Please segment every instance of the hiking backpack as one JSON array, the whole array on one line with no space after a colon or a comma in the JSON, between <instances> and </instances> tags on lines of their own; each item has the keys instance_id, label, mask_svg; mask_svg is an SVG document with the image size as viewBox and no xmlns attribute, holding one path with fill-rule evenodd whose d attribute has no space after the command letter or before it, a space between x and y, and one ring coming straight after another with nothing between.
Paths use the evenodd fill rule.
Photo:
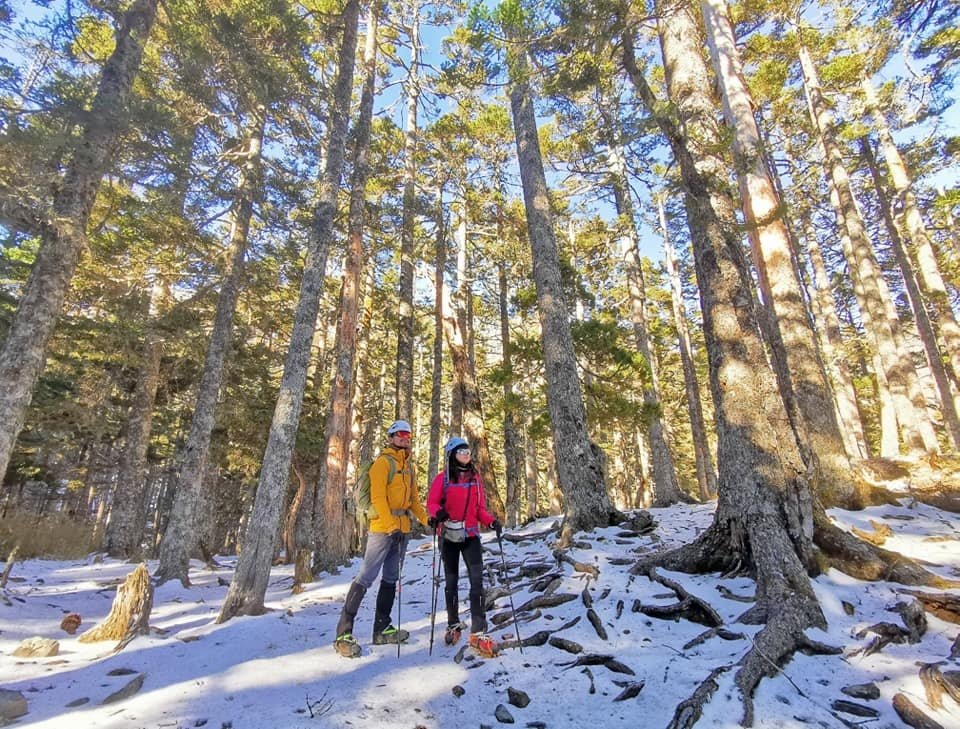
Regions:
<instances>
[{"instance_id":1,"label":"hiking backpack","mask_svg":"<svg viewBox=\"0 0 960 729\"><path fill-rule=\"evenodd\" d=\"M356 511L369 519L377 516L371 502L370 491L370 478L369 473L374 461L367 461L360 466L354 491L355 497ZM387 458L389 465L387 484L392 483L397 471L397 460L392 456L386 453L381 454Z\"/></svg>"}]
</instances>

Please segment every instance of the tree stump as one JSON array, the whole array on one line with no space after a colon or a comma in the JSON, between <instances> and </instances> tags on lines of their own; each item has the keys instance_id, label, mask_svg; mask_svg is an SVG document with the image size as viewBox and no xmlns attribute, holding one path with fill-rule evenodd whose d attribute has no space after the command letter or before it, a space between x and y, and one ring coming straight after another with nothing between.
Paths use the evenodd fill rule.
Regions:
<instances>
[{"instance_id":1,"label":"tree stump","mask_svg":"<svg viewBox=\"0 0 960 729\"><path fill-rule=\"evenodd\" d=\"M154 589L145 564L141 563L126 579L124 583L118 587L117 594L110 612L104 621L80 636L79 641L85 643L109 640L121 641L121 647L135 636L148 633L149 629L148 621L152 607Z\"/></svg>"}]
</instances>

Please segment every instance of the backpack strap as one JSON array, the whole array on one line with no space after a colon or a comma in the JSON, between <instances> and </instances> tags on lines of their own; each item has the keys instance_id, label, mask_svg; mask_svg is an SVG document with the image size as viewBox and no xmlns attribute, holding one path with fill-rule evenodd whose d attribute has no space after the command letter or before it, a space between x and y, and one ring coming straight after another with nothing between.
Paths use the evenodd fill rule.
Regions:
<instances>
[{"instance_id":1,"label":"backpack strap","mask_svg":"<svg viewBox=\"0 0 960 729\"><path fill-rule=\"evenodd\" d=\"M391 455L385 452L382 455L387 458L389 465L387 484L388 485L393 481L397 473L398 467L397 460ZM411 519L414 518L413 512L409 509L393 509L390 513L394 516L409 516ZM405 468L401 473L409 473L411 472L410 468Z\"/></svg>"},{"instance_id":2,"label":"backpack strap","mask_svg":"<svg viewBox=\"0 0 960 729\"><path fill-rule=\"evenodd\" d=\"M467 499L465 504L464 511L460 521L464 521L469 509L469 504L471 488L476 482L475 480L471 480L468 484L467 489ZM445 507L445 500L446 490L449 482L447 471L445 468L443 474L444 478L443 483L443 489L441 494L440 503L441 507Z\"/></svg>"}]
</instances>

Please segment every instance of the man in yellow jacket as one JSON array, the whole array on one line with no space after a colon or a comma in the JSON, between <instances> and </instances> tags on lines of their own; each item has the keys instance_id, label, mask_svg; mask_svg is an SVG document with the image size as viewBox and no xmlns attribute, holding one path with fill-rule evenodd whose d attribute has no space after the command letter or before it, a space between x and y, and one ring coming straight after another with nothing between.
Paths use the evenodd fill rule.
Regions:
<instances>
[{"instance_id":1,"label":"man in yellow jacket","mask_svg":"<svg viewBox=\"0 0 960 729\"><path fill-rule=\"evenodd\" d=\"M427 514L418 494L414 465L410 455L411 427L407 421L397 419L387 430L387 445L369 469L371 516L363 564L359 573L350 585L337 628L334 646L338 653L346 657L358 657L361 652L360 646L353 634L353 625L363 597L382 569L381 580L377 594L372 643L377 644L402 643L409 637L408 632L394 627L390 621L402 562L414 517L426 527Z\"/></svg>"}]
</instances>

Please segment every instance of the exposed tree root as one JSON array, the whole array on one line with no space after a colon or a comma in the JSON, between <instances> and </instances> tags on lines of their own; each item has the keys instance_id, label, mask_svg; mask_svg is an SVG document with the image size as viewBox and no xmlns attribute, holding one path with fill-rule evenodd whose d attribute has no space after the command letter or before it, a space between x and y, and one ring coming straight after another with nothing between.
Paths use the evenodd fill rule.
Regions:
<instances>
[{"instance_id":1,"label":"exposed tree root","mask_svg":"<svg viewBox=\"0 0 960 729\"><path fill-rule=\"evenodd\" d=\"M728 537L715 521L707 530L702 533L692 542L674 549L644 556L631 568L630 574L650 576L650 571L657 567L687 573L701 573L718 572L727 573L732 570L738 571L742 562L740 555L732 551Z\"/></svg>"},{"instance_id":2,"label":"exposed tree root","mask_svg":"<svg viewBox=\"0 0 960 729\"><path fill-rule=\"evenodd\" d=\"M955 581L946 580L923 568L913 560L896 553L868 543L841 529L831 522L821 508L815 511L815 525L814 542L820 551L819 558L821 569L835 568L855 578L870 581L890 581L910 585L922 585L943 589L960 585Z\"/></svg>"},{"instance_id":3,"label":"exposed tree root","mask_svg":"<svg viewBox=\"0 0 960 729\"><path fill-rule=\"evenodd\" d=\"M753 725L753 693L762 678L775 675L795 652L804 650L819 653L839 654L841 649L814 642L807 638L804 632L811 625L826 627L814 596L794 592L790 599L767 600L767 619L765 627L754 637L753 646L739 662L739 669L734 681L740 690L744 706L744 713L741 723L745 728Z\"/></svg>"},{"instance_id":4,"label":"exposed tree root","mask_svg":"<svg viewBox=\"0 0 960 729\"><path fill-rule=\"evenodd\" d=\"M825 621L802 564L798 559L784 563L783 555L792 554L794 549L789 537L774 518L760 515L739 526L749 535L744 541L733 538L721 521L716 521L692 543L671 551L645 557L631 571L657 580L656 567L691 573L739 570L745 565L754 565L758 578L756 604L739 618L742 623L766 623L754 639L752 647L739 662L735 683L740 691L744 707L743 726L751 726L753 721L753 693L763 677L775 675L796 651L837 654L841 649L811 641L804 633L810 627L825 627ZM713 674L691 698L679 705L671 726L690 726L700 715L703 704L716 689ZM711 607L710 611L716 618L715 628L723 622ZM750 552L744 554L738 546L742 543Z\"/></svg>"},{"instance_id":5,"label":"exposed tree root","mask_svg":"<svg viewBox=\"0 0 960 729\"><path fill-rule=\"evenodd\" d=\"M733 632L720 627L715 627L703 632L693 639L687 642L683 647L685 651L702 644L715 637L720 637L721 639L729 641L746 639L746 636L742 633Z\"/></svg>"},{"instance_id":6,"label":"exposed tree root","mask_svg":"<svg viewBox=\"0 0 960 729\"><path fill-rule=\"evenodd\" d=\"M697 597L689 594L681 585L658 574L655 568L651 568L648 573L649 578L669 587L678 597L678 601L674 604L665 606L657 605L640 605L639 611L651 617L672 619L679 615L691 621L708 627L715 628L723 624L723 619L709 604Z\"/></svg>"},{"instance_id":7,"label":"exposed tree root","mask_svg":"<svg viewBox=\"0 0 960 729\"><path fill-rule=\"evenodd\" d=\"M698 721L702 714L703 706L707 703L718 688L717 678L733 666L725 666L713 670L694 692L692 696L682 702L676 707L673 718L666 729L690 729Z\"/></svg>"}]
</instances>

